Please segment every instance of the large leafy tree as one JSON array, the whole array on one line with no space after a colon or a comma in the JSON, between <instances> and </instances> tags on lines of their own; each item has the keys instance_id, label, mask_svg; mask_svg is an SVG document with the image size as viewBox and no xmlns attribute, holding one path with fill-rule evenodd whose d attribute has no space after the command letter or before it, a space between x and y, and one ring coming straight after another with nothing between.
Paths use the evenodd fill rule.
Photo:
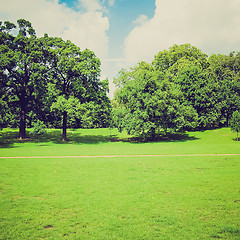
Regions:
<instances>
[{"instance_id":1,"label":"large leafy tree","mask_svg":"<svg viewBox=\"0 0 240 240\"><path fill-rule=\"evenodd\" d=\"M227 126L229 119L234 111L239 109L240 97L240 54L232 52L229 56L223 55L212 55L210 58L200 50L189 44L185 44L183 45L175 45L166 50L160 52L154 57L153 65L155 70L164 73L164 78L169 80L177 84L183 92L186 103L194 107L199 116L198 120L199 126L201 129L223 126Z\"/></svg>"},{"instance_id":2,"label":"large leafy tree","mask_svg":"<svg viewBox=\"0 0 240 240\"><path fill-rule=\"evenodd\" d=\"M175 45L166 50L158 53L155 57L153 64L155 70L164 73L164 78L177 84L180 88L184 95L185 103L194 107L198 114L198 125L200 129L218 127L227 120L223 116L225 111L233 112L232 110L227 108L227 101L224 99L228 91L232 92L230 84L227 85L220 83L212 67L215 64L210 64L208 56L195 47L189 44ZM224 115L228 115L231 113L228 113Z\"/></svg>"},{"instance_id":3,"label":"large leafy tree","mask_svg":"<svg viewBox=\"0 0 240 240\"><path fill-rule=\"evenodd\" d=\"M82 104L91 101L95 102L95 100L99 98L99 93L107 93L99 79L100 73L100 61L93 52L87 49L82 51L76 45L69 41L65 41L59 38L53 38L46 35L41 39L48 56L48 61L50 84L49 82L48 88L54 102L52 106L52 110L56 110L62 114L62 130L63 128L62 138L63 142L67 140L66 132L68 115L74 116L80 117L79 114L83 108Z\"/></svg>"},{"instance_id":4,"label":"large leafy tree","mask_svg":"<svg viewBox=\"0 0 240 240\"><path fill-rule=\"evenodd\" d=\"M0 39L0 52L1 80L3 83L5 89L5 93L7 93L10 107L13 106L19 111L20 118L19 123L19 138L22 139L26 138L26 115L34 104L33 104L37 97L41 92L41 88L44 88L43 79L44 65L42 60L43 58L43 53L39 42L36 36L35 31L32 27L30 22L20 18L17 22L18 24L18 33L15 37L10 31L17 27L14 24L7 21L1 24Z\"/></svg>"},{"instance_id":5,"label":"large leafy tree","mask_svg":"<svg viewBox=\"0 0 240 240\"><path fill-rule=\"evenodd\" d=\"M219 126L221 118L221 105L218 101L218 92L219 86L213 73L207 69L203 69L199 66L191 64L187 65L183 68L179 70L175 78L174 77L174 82L178 85L183 93L185 100L185 104L190 105L194 107L198 114L198 128L210 128Z\"/></svg>"},{"instance_id":6,"label":"large leafy tree","mask_svg":"<svg viewBox=\"0 0 240 240\"><path fill-rule=\"evenodd\" d=\"M126 129L129 134L134 134L147 135L151 136L151 139L154 139L157 130L163 130L166 132L169 130L177 131L193 127L196 122L196 114L192 107L187 106L183 104L183 96L180 90L172 83L164 78L164 75L157 72L148 64L142 61L139 65L129 71L120 71L119 78L115 79L115 83L119 88L115 95L114 105L118 107L114 110L114 118L117 124L120 129Z\"/></svg>"}]
</instances>

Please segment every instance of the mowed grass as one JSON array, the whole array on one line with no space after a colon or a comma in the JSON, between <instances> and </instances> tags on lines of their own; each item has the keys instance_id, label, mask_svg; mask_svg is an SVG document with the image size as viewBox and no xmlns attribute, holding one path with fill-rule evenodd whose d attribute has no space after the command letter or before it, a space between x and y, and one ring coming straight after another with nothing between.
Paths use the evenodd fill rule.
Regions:
<instances>
[{"instance_id":1,"label":"mowed grass","mask_svg":"<svg viewBox=\"0 0 240 240\"><path fill-rule=\"evenodd\" d=\"M171 156L179 154L240 154L240 143L235 141L235 136L228 128L209 131L189 133L179 136L175 135L157 142L143 143L119 142L117 138L124 139L130 137L125 134L118 134L115 130L111 131L115 141L111 142L108 129L86 130L69 131L69 142L61 144L59 131L49 131L47 135L36 141L20 142L16 140L7 140L5 136L16 137L17 131L4 130L0 139L1 144L0 157L23 156L49 156L49 158L0 158L0 239L240 239L240 156ZM104 156L107 155L133 155L126 157L89 157L82 158L68 157L50 158L50 156ZM132 156L137 154L166 155L162 157Z\"/></svg>"},{"instance_id":2,"label":"mowed grass","mask_svg":"<svg viewBox=\"0 0 240 240\"><path fill-rule=\"evenodd\" d=\"M200 132L190 132L182 134L171 135L168 137L161 137L158 141L145 143L137 142L125 133L120 133L115 129L110 131L109 129L87 129L69 130L67 134L69 141L64 143L61 140L61 130L50 130L38 139L30 139L26 141L18 141L17 138L18 134L17 130L5 129L0 132L0 156L4 157L23 156L29 157L34 156L85 156L89 155L93 156L114 155L155 155L192 154L217 154L240 153L239 142L236 141L236 134L231 132L229 128L223 128L221 129L211 130Z\"/></svg>"}]
</instances>

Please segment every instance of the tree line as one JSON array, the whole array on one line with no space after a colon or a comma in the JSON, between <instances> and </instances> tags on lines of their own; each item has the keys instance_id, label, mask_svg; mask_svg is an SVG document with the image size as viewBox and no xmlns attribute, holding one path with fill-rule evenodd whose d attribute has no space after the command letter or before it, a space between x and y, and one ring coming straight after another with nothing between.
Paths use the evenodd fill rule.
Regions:
<instances>
[{"instance_id":1,"label":"tree line","mask_svg":"<svg viewBox=\"0 0 240 240\"><path fill-rule=\"evenodd\" d=\"M130 134L136 134L154 139L157 132L161 131L166 132L173 132L184 130L200 130L228 126L233 113L240 110L240 52L233 52L228 55L213 55L209 57L200 50L189 44L174 45L167 50L162 51L157 54L151 64L144 62L140 62L135 66L127 70L123 68L114 80L117 88L113 102L113 119L119 130L125 129Z\"/></svg>"},{"instance_id":2,"label":"tree line","mask_svg":"<svg viewBox=\"0 0 240 240\"><path fill-rule=\"evenodd\" d=\"M153 63L140 62L135 66L129 69L122 69L114 80L117 89L114 95L114 99L110 101L107 95L109 88L108 80L100 81L100 61L93 52L87 49L82 50L70 41L66 41L57 37L50 37L46 34L42 37L38 38L30 22L20 18L16 25L7 21L0 23L0 122L0 127L19 127L19 139L26 139L26 127L44 124L50 128L63 128L62 140L66 140L66 127L78 128L117 127L120 131L124 129L130 134L136 134L153 139L159 131L168 132L190 130L209 129L219 127L228 126L233 113L240 110L240 52L233 52L228 55L213 55L209 57L191 44L174 45L167 50L159 52L154 58Z\"/></svg>"}]
</instances>

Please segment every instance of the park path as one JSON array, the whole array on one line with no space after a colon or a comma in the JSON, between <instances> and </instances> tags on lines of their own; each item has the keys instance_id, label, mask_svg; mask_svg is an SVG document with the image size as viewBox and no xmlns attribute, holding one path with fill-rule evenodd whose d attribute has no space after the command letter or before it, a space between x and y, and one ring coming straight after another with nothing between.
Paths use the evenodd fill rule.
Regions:
<instances>
[{"instance_id":1,"label":"park path","mask_svg":"<svg viewBox=\"0 0 240 240\"><path fill-rule=\"evenodd\" d=\"M119 158L138 157L186 157L211 156L240 156L240 154L173 154L171 155L107 155L95 156L91 155L83 156L20 156L4 157L0 157L0 159L24 159L28 158L35 159L56 158Z\"/></svg>"}]
</instances>

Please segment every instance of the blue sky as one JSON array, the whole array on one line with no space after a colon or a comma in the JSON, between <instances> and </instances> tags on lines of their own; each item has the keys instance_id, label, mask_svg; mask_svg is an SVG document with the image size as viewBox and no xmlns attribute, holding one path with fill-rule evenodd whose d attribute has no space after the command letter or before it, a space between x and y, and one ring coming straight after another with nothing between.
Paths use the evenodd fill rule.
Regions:
<instances>
[{"instance_id":1,"label":"blue sky","mask_svg":"<svg viewBox=\"0 0 240 240\"><path fill-rule=\"evenodd\" d=\"M0 0L0 17L2 21L8 20L16 23L17 19L22 18L30 21L35 29L39 37L46 33L52 36L62 37L65 40L70 40L82 49L88 48L93 51L100 58L102 65L102 79L108 78L110 82L110 97L112 97L114 92L113 77L116 77L119 70L136 65L140 61L144 61L151 62L156 54L160 51L167 49L174 44L190 43L209 55L214 54L228 54L232 51L240 51L240 0L20 0Z\"/></svg>"},{"instance_id":2,"label":"blue sky","mask_svg":"<svg viewBox=\"0 0 240 240\"><path fill-rule=\"evenodd\" d=\"M154 16L155 6L155 0L121 0L115 2L115 5L111 7L109 13L109 17L110 27L108 32L109 36L109 56L114 58L123 57L123 43L125 38L129 33L135 26L134 22L140 15L144 14L150 18Z\"/></svg>"},{"instance_id":3,"label":"blue sky","mask_svg":"<svg viewBox=\"0 0 240 240\"><path fill-rule=\"evenodd\" d=\"M99 1L105 9L103 15L107 16L109 20L109 29L107 32L109 40L109 47L108 58L124 58L123 49L123 43L125 38L129 33L135 26L134 22L139 16L145 14L148 18L152 18L154 16L155 6L155 0L115 0L112 6L109 6L108 2L104 1ZM76 11L87 11L81 2L79 7L79 0L59 0L59 4L66 4L70 8Z\"/></svg>"}]
</instances>

